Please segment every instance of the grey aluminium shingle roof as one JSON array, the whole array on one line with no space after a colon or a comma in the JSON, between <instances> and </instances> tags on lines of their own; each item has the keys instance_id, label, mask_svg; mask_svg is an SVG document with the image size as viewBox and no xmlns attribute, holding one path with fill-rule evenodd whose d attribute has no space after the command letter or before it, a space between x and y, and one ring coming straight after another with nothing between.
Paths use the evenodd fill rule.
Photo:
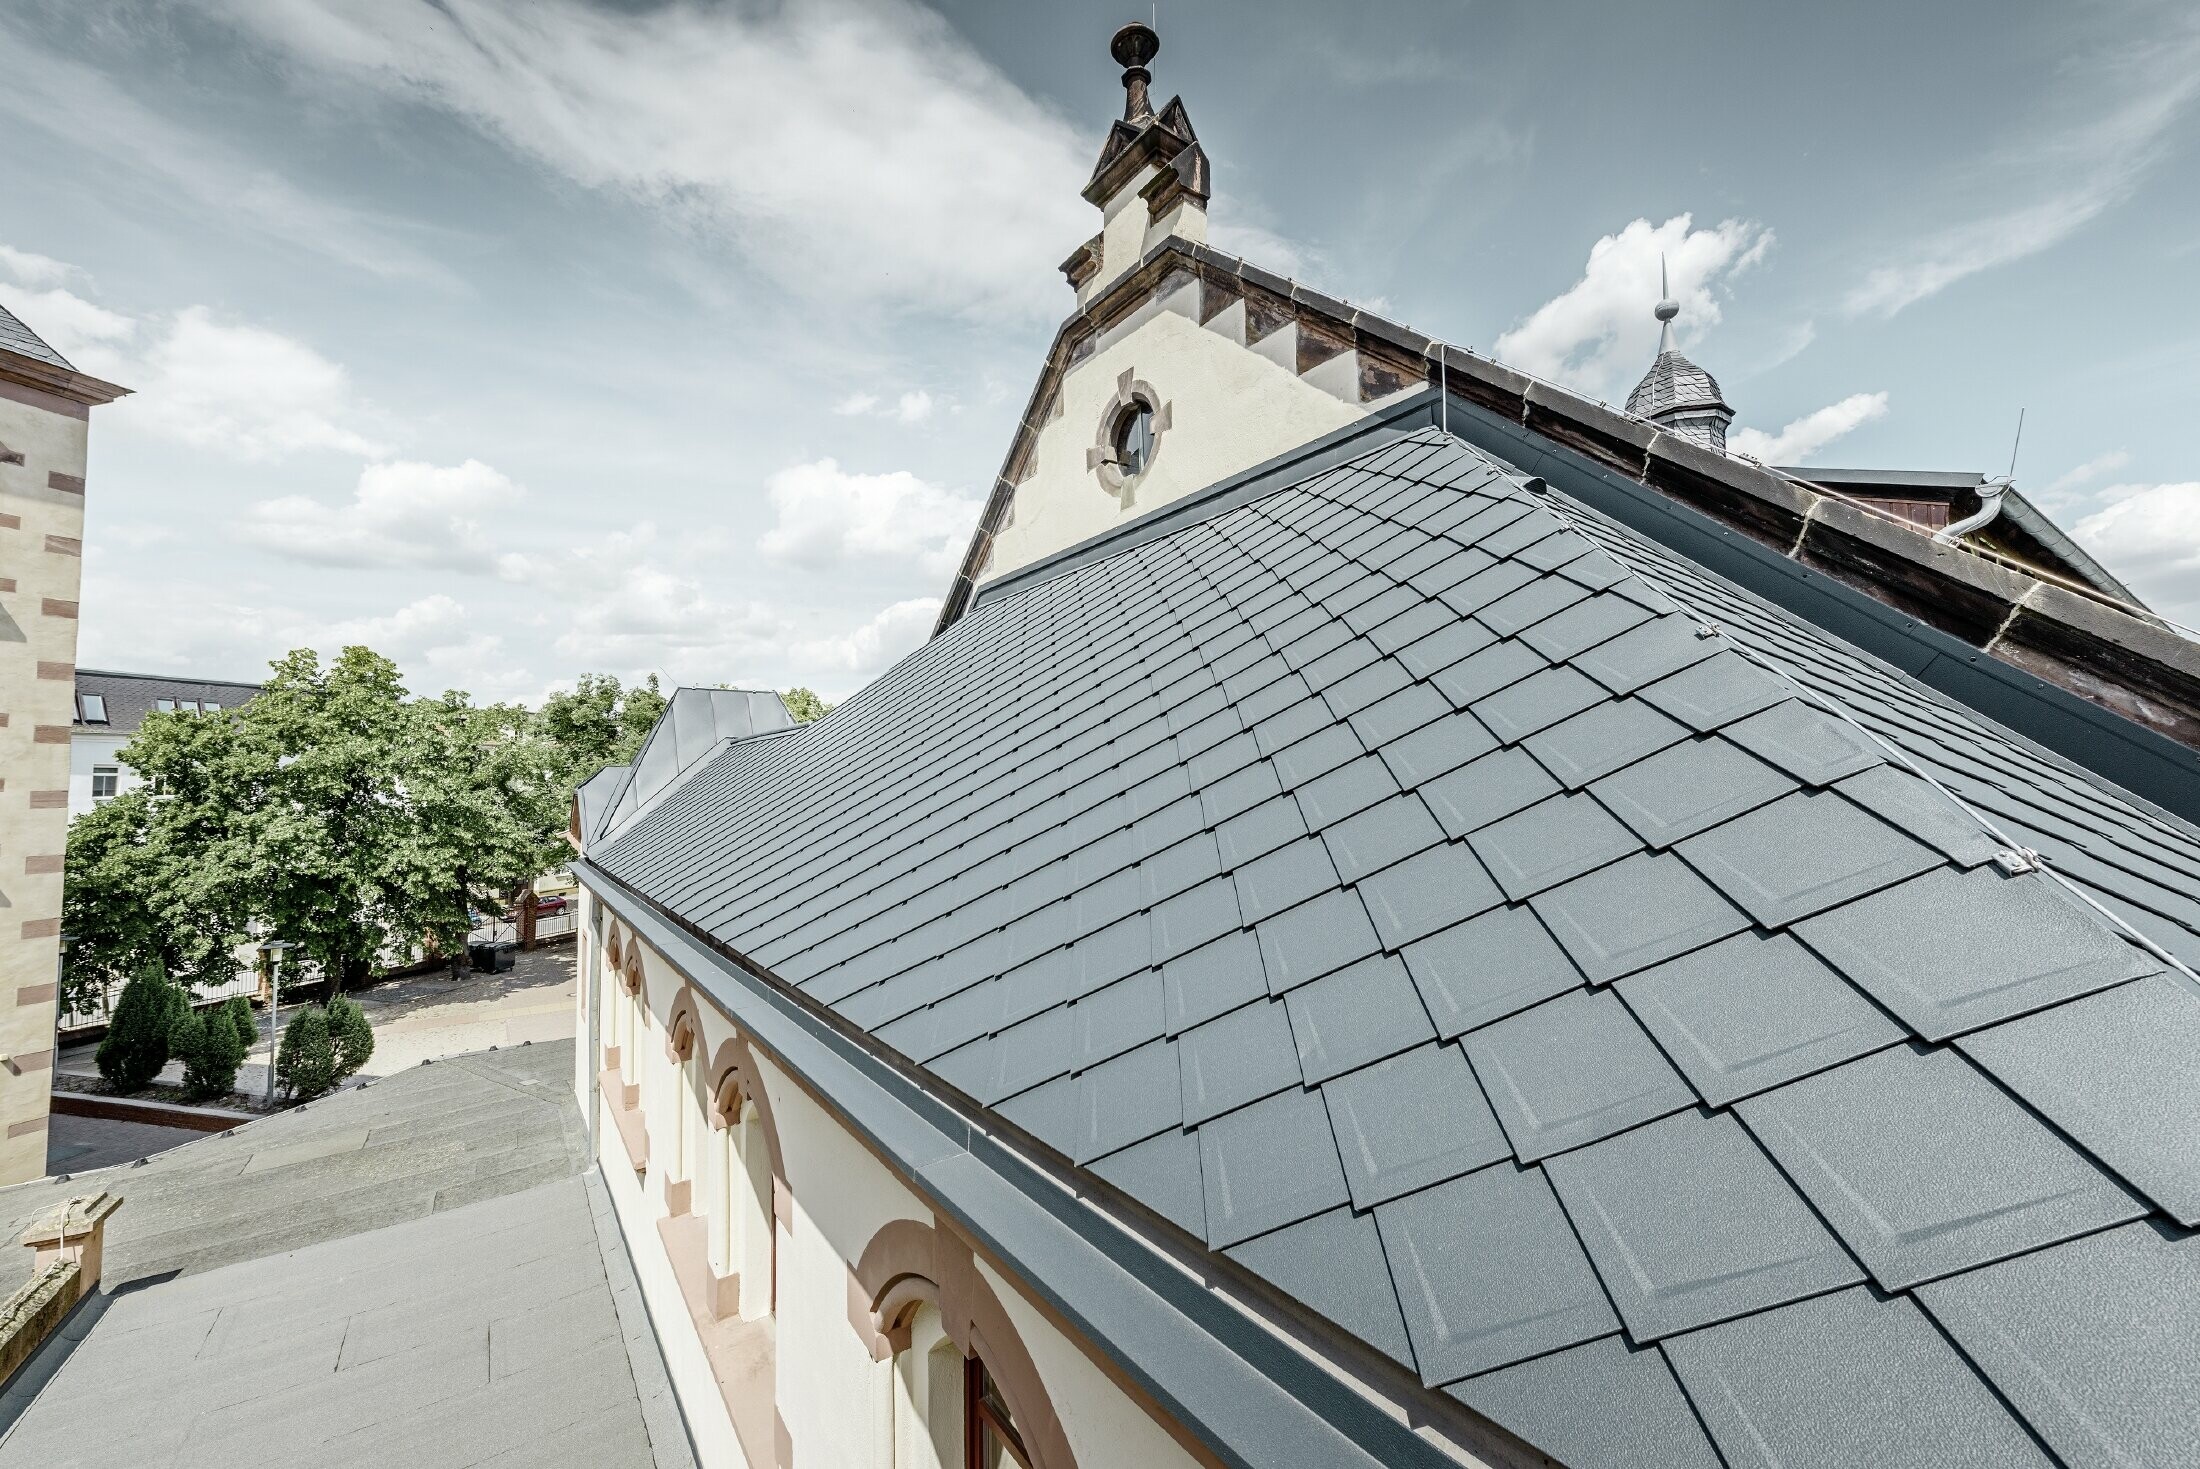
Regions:
<instances>
[{"instance_id":1,"label":"grey aluminium shingle roof","mask_svg":"<svg viewBox=\"0 0 2200 1469\"><path fill-rule=\"evenodd\" d=\"M2190 1148L2192 990L2103 916L2035 873L2006 876L1973 817L1895 763L1882 739L2169 950L2200 954L2200 836L1883 666L1457 442L1429 431L977 602L941 636L801 735L718 743L593 852L606 871L901 1051L980 1104L1396 1360L1402 1392L1441 1388L1574 1464L1825 1462L1961 1460L1955 1441L2024 1460L2053 1411L1984 1349L1950 1347L1933 1296L2122 1228L2153 1230L2179 1262L2193 1259ZM2056 1318L1987 1304L2007 1347L2130 1414L2129 1442L2174 1428L2176 1410L2138 1393L2140 1332L2105 1305L2089 1335L2032 1343ZM1572 1406L1610 1373L1592 1432ZM2132 1060L2099 1088L2084 1079L2121 1046ZM1909 1441L1884 1443L1887 1414L1914 1414ZM2163 1307L2200 1334L2189 1292Z\"/></svg>"}]
</instances>

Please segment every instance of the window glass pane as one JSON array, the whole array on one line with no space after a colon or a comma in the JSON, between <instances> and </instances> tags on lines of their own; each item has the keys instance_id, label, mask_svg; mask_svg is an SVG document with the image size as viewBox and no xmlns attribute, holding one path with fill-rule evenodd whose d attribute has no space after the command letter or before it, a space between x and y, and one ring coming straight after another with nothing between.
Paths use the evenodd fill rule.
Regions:
<instances>
[{"instance_id":1,"label":"window glass pane","mask_svg":"<svg viewBox=\"0 0 2200 1469\"><path fill-rule=\"evenodd\" d=\"M81 718L88 723L106 723L107 719L103 696L95 694L81 694L79 698L80 712Z\"/></svg>"},{"instance_id":2,"label":"window glass pane","mask_svg":"<svg viewBox=\"0 0 2200 1469\"><path fill-rule=\"evenodd\" d=\"M92 794L95 800L107 799L117 794L119 774L118 767L94 767L92 774Z\"/></svg>"},{"instance_id":3,"label":"window glass pane","mask_svg":"<svg viewBox=\"0 0 2200 1469\"><path fill-rule=\"evenodd\" d=\"M156 710L162 712L175 712L178 706L176 700L169 698L158 698L156 702Z\"/></svg>"},{"instance_id":4,"label":"window glass pane","mask_svg":"<svg viewBox=\"0 0 2200 1469\"><path fill-rule=\"evenodd\" d=\"M209 701L202 703L201 707L203 712L208 713L217 713L221 711L222 707L219 703Z\"/></svg>"}]
</instances>

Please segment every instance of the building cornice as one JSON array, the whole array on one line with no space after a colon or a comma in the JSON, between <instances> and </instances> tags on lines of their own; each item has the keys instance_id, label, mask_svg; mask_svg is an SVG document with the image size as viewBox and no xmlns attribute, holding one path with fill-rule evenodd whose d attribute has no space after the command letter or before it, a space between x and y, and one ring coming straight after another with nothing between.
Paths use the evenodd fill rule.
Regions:
<instances>
[{"instance_id":1,"label":"building cornice","mask_svg":"<svg viewBox=\"0 0 2200 1469\"><path fill-rule=\"evenodd\" d=\"M11 350L0 349L0 381L52 396L86 408L103 405L129 394L131 390L71 369L57 366Z\"/></svg>"}]
</instances>

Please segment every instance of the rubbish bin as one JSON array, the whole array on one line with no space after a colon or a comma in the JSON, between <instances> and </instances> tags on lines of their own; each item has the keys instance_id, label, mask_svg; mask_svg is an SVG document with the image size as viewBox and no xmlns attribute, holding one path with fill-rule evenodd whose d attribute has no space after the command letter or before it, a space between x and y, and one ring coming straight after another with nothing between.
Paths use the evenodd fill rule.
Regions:
<instances>
[{"instance_id":1,"label":"rubbish bin","mask_svg":"<svg viewBox=\"0 0 2200 1469\"><path fill-rule=\"evenodd\" d=\"M514 969L516 961L517 943L510 941L498 941L488 946L491 954L491 961L487 972L496 973L508 972Z\"/></svg>"}]
</instances>

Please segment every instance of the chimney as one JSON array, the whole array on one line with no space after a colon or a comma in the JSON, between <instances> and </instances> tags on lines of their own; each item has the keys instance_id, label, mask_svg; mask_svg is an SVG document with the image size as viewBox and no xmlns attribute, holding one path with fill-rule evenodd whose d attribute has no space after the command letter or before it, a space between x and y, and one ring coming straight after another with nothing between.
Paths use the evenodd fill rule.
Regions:
<instances>
[{"instance_id":1,"label":"chimney","mask_svg":"<svg viewBox=\"0 0 2200 1469\"><path fill-rule=\"evenodd\" d=\"M1119 29L1111 40L1110 52L1122 71L1125 100L1124 118L1113 123L1084 197L1103 212L1102 231L1077 250L1062 267L1083 306L1167 238L1204 242L1210 169L1179 97L1157 111L1152 103L1150 64L1160 49L1159 37L1151 26L1135 22Z\"/></svg>"}]
</instances>

